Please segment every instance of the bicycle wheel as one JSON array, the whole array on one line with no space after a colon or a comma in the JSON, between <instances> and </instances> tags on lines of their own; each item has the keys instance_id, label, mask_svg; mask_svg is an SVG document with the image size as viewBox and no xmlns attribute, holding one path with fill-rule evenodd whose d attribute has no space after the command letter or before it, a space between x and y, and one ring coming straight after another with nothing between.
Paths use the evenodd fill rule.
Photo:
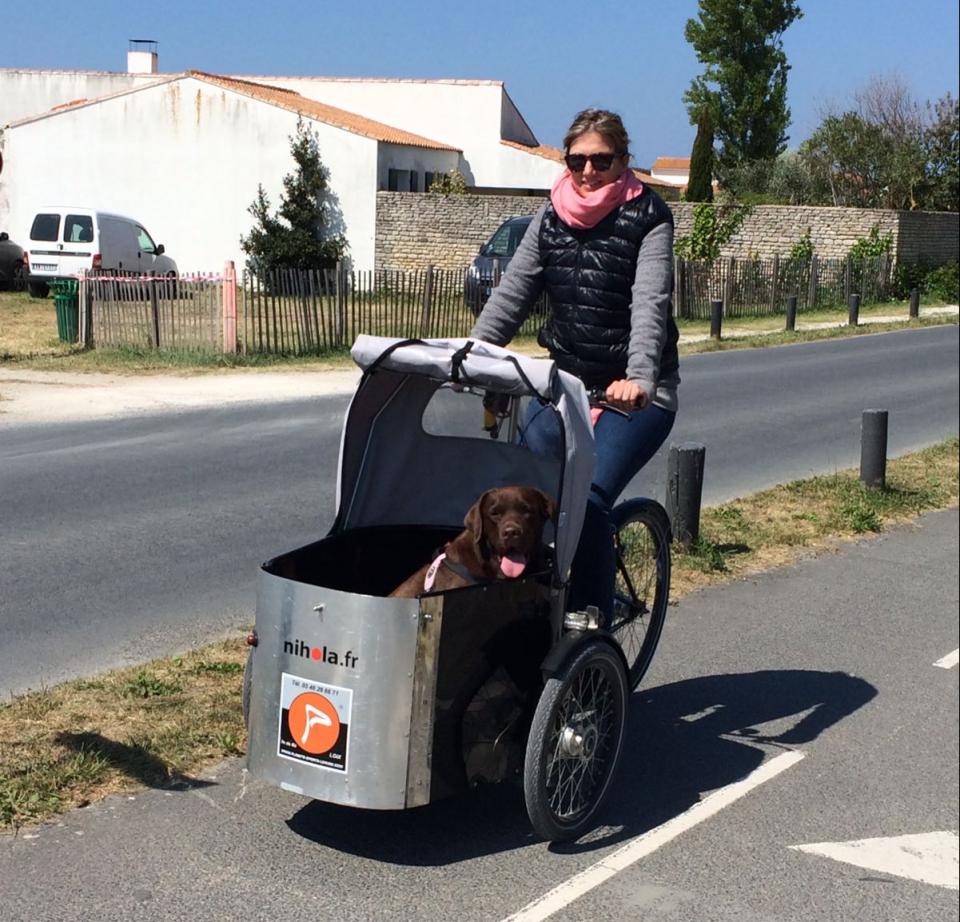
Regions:
<instances>
[{"instance_id":1,"label":"bicycle wheel","mask_svg":"<svg viewBox=\"0 0 960 922\"><path fill-rule=\"evenodd\" d=\"M610 631L620 644L628 665L628 677L631 689L636 689L650 665L664 624L669 595L671 565L669 520L663 508L653 500L637 499L624 502L614 508L611 516L614 524L617 565L614 608Z\"/></svg>"},{"instance_id":2,"label":"bicycle wheel","mask_svg":"<svg viewBox=\"0 0 960 922\"><path fill-rule=\"evenodd\" d=\"M629 690L622 659L605 640L594 639L587 643L546 684L537 706L527 741L524 768L524 795L528 814L535 831L548 842L576 838L586 831L608 791L622 747Z\"/></svg>"}]
</instances>

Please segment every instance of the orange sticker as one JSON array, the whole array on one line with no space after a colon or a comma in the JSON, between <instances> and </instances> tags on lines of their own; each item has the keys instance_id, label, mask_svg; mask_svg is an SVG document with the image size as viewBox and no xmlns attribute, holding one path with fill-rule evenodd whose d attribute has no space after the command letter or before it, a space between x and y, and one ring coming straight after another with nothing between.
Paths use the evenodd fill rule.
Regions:
<instances>
[{"instance_id":1,"label":"orange sticker","mask_svg":"<svg viewBox=\"0 0 960 922\"><path fill-rule=\"evenodd\" d=\"M319 755L327 752L333 748L339 738L341 726L337 711L328 698L316 692L305 692L298 695L290 704L288 716L289 731L297 745L304 751L314 755Z\"/></svg>"}]
</instances>

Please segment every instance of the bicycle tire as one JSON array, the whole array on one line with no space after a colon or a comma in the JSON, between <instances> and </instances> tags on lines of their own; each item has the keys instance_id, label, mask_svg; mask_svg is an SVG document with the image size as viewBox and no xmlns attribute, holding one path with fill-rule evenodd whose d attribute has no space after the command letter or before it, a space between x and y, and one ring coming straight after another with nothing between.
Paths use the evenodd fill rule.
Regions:
<instances>
[{"instance_id":1,"label":"bicycle tire","mask_svg":"<svg viewBox=\"0 0 960 922\"><path fill-rule=\"evenodd\" d=\"M613 615L609 629L621 647L628 665L628 678L631 690L635 690L647 672L657 647L665 620L668 602L671 570L671 538L669 520L663 507L653 500L644 498L625 501L612 510L617 565Z\"/></svg>"},{"instance_id":2,"label":"bicycle tire","mask_svg":"<svg viewBox=\"0 0 960 922\"><path fill-rule=\"evenodd\" d=\"M623 743L629 687L622 659L607 641L596 638L589 641L546 683L535 712L527 742L524 767L524 798L529 818L537 834L547 841L555 842L578 838L590 828L610 788L618 763Z\"/></svg>"}]
</instances>

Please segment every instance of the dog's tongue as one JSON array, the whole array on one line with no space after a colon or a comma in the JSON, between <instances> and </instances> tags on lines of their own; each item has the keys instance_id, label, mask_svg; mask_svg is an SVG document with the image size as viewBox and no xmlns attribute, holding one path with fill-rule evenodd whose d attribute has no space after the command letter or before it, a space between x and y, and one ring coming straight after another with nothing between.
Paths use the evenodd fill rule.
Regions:
<instances>
[{"instance_id":1,"label":"dog's tongue","mask_svg":"<svg viewBox=\"0 0 960 922\"><path fill-rule=\"evenodd\" d=\"M512 578L519 577L523 573L526 566L527 560L525 555L517 551L508 551L501 559L500 568L505 577Z\"/></svg>"}]
</instances>

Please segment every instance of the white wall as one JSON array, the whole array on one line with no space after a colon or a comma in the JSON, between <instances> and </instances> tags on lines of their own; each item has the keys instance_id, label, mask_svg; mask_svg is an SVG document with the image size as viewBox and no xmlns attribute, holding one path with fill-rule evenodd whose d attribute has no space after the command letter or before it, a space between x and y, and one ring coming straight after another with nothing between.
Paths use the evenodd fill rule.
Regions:
<instances>
[{"instance_id":1,"label":"white wall","mask_svg":"<svg viewBox=\"0 0 960 922\"><path fill-rule=\"evenodd\" d=\"M411 171L418 173L417 192L425 192L425 172L446 173L459 167L459 154L455 151L443 151L402 145L380 144L378 156L377 188L380 192L388 190L389 173L390 169Z\"/></svg>"},{"instance_id":2,"label":"white wall","mask_svg":"<svg viewBox=\"0 0 960 922\"><path fill-rule=\"evenodd\" d=\"M248 76L240 78L295 90L302 95L453 146L463 150L463 162L460 167L470 185L495 187L528 188L526 178L510 177L503 166L503 147L500 143L504 104L511 106L500 83L494 82L332 79L316 77L265 77ZM504 121L512 134L522 134L522 121L511 112Z\"/></svg>"},{"instance_id":3,"label":"white wall","mask_svg":"<svg viewBox=\"0 0 960 922\"><path fill-rule=\"evenodd\" d=\"M564 168L564 164L538 155L527 153L510 146L501 144L497 171L491 172L491 181L487 184L492 187L525 189L549 189Z\"/></svg>"},{"instance_id":4,"label":"white wall","mask_svg":"<svg viewBox=\"0 0 960 922\"><path fill-rule=\"evenodd\" d=\"M293 170L288 138L295 132L297 114L189 77L6 130L4 182L9 202L9 233L24 244L34 211L39 204L59 203L96 206L130 215L142 221L183 271L219 271L227 258L244 265L238 237L249 232L253 220L246 211L262 182L275 209L282 189L282 177ZM321 153L346 226L352 260L358 268L373 268L378 142L312 121L318 133Z\"/></svg>"},{"instance_id":5,"label":"white wall","mask_svg":"<svg viewBox=\"0 0 960 922\"><path fill-rule=\"evenodd\" d=\"M91 99L139 86L144 86L162 79L163 75L130 74L124 73L41 70L0 69L0 128L13 121L46 112L55 106L80 98Z\"/></svg>"}]
</instances>

